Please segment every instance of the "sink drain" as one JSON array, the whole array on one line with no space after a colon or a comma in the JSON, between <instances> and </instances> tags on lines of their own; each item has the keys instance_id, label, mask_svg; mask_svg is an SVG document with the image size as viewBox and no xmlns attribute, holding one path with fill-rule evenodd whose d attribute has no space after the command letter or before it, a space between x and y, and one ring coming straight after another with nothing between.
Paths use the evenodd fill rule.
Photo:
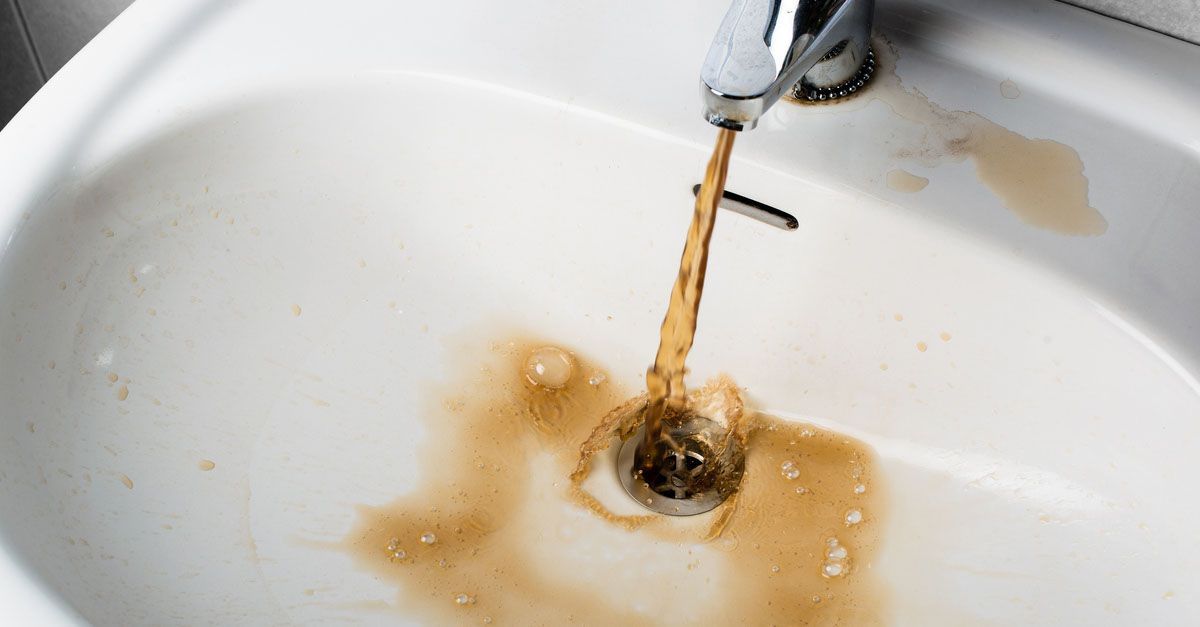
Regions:
<instances>
[{"instance_id":1,"label":"sink drain","mask_svg":"<svg viewBox=\"0 0 1200 627\"><path fill-rule=\"evenodd\" d=\"M672 446L666 438L654 444L652 453L653 465L648 469L639 468L645 436L644 425L621 446L617 467L621 482L628 494L644 507L661 514L681 516L697 515L712 510L737 490L744 470L744 457L740 442L730 437L720 424L701 416L693 416L665 430L677 446Z\"/></svg>"}]
</instances>

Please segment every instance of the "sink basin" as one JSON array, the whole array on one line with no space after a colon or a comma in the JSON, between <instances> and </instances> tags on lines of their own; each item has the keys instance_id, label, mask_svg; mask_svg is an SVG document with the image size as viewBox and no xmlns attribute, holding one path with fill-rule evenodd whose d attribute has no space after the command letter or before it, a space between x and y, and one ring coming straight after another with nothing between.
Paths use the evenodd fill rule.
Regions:
<instances>
[{"instance_id":1,"label":"sink basin","mask_svg":"<svg viewBox=\"0 0 1200 627\"><path fill-rule=\"evenodd\" d=\"M395 583L365 568L344 545L365 508L386 505L437 472L420 455L443 444L433 428L449 394L498 344L529 337L589 355L617 395L633 395L650 360L713 130L698 117L695 70L726 4L706 0L685 16L664 5L522 1L414 6L355 0L332 15L279 1L141 0L87 47L0 134L5 245L0 263L0 398L5 409L0 451L0 608L25 624L424 623ZM888 505L881 546L869 569L887 593L878 621L898 625L1191 625L1200 617L1200 549L1193 540L1200 493L1186 477L1200 475L1200 326L1196 326L1200 174L1200 49L1054 2L879 2L881 77L868 93L836 106L781 103L735 146L728 189L797 215L800 229L789 233L732 213L719 216L690 380L730 373L756 408L857 438L874 450ZM727 598L704 582L653 589L703 546L678 546L600 527L538 482L535 497L558 516L518 559L651 621L669 607L696 620ZM1011 133L1015 154L1041 140L1069 165L1055 178L996 183L980 154L944 152L946 140L984 125ZM1088 222L1038 222L1010 194L1082 185ZM666 556L641 570L628 568L637 547Z\"/></svg>"}]
</instances>

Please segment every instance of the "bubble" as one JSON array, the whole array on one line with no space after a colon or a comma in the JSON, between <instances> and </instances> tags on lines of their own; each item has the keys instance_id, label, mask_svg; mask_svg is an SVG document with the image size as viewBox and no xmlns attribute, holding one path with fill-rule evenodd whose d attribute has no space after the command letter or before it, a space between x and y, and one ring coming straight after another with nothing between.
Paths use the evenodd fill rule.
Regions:
<instances>
[{"instance_id":1,"label":"bubble","mask_svg":"<svg viewBox=\"0 0 1200 627\"><path fill-rule=\"evenodd\" d=\"M848 556L848 550L843 546L838 546L830 547L826 552L826 556L832 560L845 560Z\"/></svg>"},{"instance_id":2,"label":"bubble","mask_svg":"<svg viewBox=\"0 0 1200 627\"><path fill-rule=\"evenodd\" d=\"M814 604L816 603L820 603L822 599L819 595L813 595L811 599Z\"/></svg>"},{"instance_id":3,"label":"bubble","mask_svg":"<svg viewBox=\"0 0 1200 627\"><path fill-rule=\"evenodd\" d=\"M606 380L606 375L602 372L597 371L591 375L588 379L588 383L593 386L598 386Z\"/></svg>"},{"instance_id":4,"label":"bubble","mask_svg":"<svg viewBox=\"0 0 1200 627\"><path fill-rule=\"evenodd\" d=\"M801 437L810 438L815 436L815 431L810 428L803 428L800 433Z\"/></svg>"},{"instance_id":5,"label":"bubble","mask_svg":"<svg viewBox=\"0 0 1200 627\"><path fill-rule=\"evenodd\" d=\"M839 545L839 540L835 537L830 537L832 538L828 538L826 542L827 546L834 547Z\"/></svg>"},{"instance_id":6,"label":"bubble","mask_svg":"<svg viewBox=\"0 0 1200 627\"><path fill-rule=\"evenodd\" d=\"M730 536L720 536L712 545L719 550L726 552L730 552L736 549L739 543L738 540Z\"/></svg>"},{"instance_id":7,"label":"bubble","mask_svg":"<svg viewBox=\"0 0 1200 627\"><path fill-rule=\"evenodd\" d=\"M787 479L792 480L797 479L800 475L799 469L793 468L785 471L784 475Z\"/></svg>"},{"instance_id":8,"label":"bubble","mask_svg":"<svg viewBox=\"0 0 1200 627\"><path fill-rule=\"evenodd\" d=\"M403 559L407 557L406 551L402 549L394 549L391 555L392 559Z\"/></svg>"},{"instance_id":9,"label":"bubble","mask_svg":"<svg viewBox=\"0 0 1200 627\"><path fill-rule=\"evenodd\" d=\"M786 471L794 467L794 462L790 460L787 460L781 463L781 471Z\"/></svg>"},{"instance_id":10,"label":"bubble","mask_svg":"<svg viewBox=\"0 0 1200 627\"><path fill-rule=\"evenodd\" d=\"M839 562L831 561L825 563L822 568L822 572L823 576L831 578L841 576L844 572L844 566Z\"/></svg>"},{"instance_id":11,"label":"bubble","mask_svg":"<svg viewBox=\"0 0 1200 627\"><path fill-rule=\"evenodd\" d=\"M457 605L464 606L473 603L474 599L470 596L461 592L460 594L456 595L454 599Z\"/></svg>"},{"instance_id":12,"label":"bubble","mask_svg":"<svg viewBox=\"0 0 1200 627\"><path fill-rule=\"evenodd\" d=\"M790 459L781 463L781 472L784 477L790 480L794 480L800 476L800 471Z\"/></svg>"},{"instance_id":13,"label":"bubble","mask_svg":"<svg viewBox=\"0 0 1200 627\"><path fill-rule=\"evenodd\" d=\"M484 616L482 620L483 624L488 624L492 623L492 618L489 616Z\"/></svg>"},{"instance_id":14,"label":"bubble","mask_svg":"<svg viewBox=\"0 0 1200 627\"><path fill-rule=\"evenodd\" d=\"M805 487L801 486L797 486L795 490L796 493L802 495L809 493L809 490Z\"/></svg>"},{"instance_id":15,"label":"bubble","mask_svg":"<svg viewBox=\"0 0 1200 627\"><path fill-rule=\"evenodd\" d=\"M432 532L425 532L419 538L420 542L427 545L431 545L437 542L437 536Z\"/></svg>"},{"instance_id":16,"label":"bubble","mask_svg":"<svg viewBox=\"0 0 1200 627\"><path fill-rule=\"evenodd\" d=\"M855 525L859 523L863 520L863 515L861 511L857 509L851 509L845 513L845 523L848 525Z\"/></svg>"},{"instance_id":17,"label":"bubble","mask_svg":"<svg viewBox=\"0 0 1200 627\"><path fill-rule=\"evenodd\" d=\"M853 492L860 495L865 493L866 489L865 485L860 483L854 486Z\"/></svg>"},{"instance_id":18,"label":"bubble","mask_svg":"<svg viewBox=\"0 0 1200 627\"><path fill-rule=\"evenodd\" d=\"M772 565L771 568L771 572L775 573L779 573L781 569L779 565Z\"/></svg>"},{"instance_id":19,"label":"bubble","mask_svg":"<svg viewBox=\"0 0 1200 627\"><path fill-rule=\"evenodd\" d=\"M394 537L389 540L387 547L387 551L394 551L398 549L399 545L399 539Z\"/></svg>"},{"instance_id":20,"label":"bubble","mask_svg":"<svg viewBox=\"0 0 1200 627\"><path fill-rule=\"evenodd\" d=\"M573 373L574 364L569 354L557 347L543 347L532 352L526 361L524 372L527 379L533 384L551 389L558 389L564 387L569 381Z\"/></svg>"}]
</instances>

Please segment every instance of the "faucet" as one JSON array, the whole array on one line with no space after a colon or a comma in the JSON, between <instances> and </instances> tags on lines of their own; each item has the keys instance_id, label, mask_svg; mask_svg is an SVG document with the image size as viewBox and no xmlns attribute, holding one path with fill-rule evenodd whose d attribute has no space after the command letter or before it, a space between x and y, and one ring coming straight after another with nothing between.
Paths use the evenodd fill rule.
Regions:
<instances>
[{"instance_id":1,"label":"faucet","mask_svg":"<svg viewBox=\"0 0 1200 627\"><path fill-rule=\"evenodd\" d=\"M714 125L737 131L753 129L758 119L790 89L796 98L814 101L824 101L852 94L864 85L875 68L869 41L875 0L733 0L707 54L701 72L701 89L705 118Z\"/></svg>"}]
</instances>

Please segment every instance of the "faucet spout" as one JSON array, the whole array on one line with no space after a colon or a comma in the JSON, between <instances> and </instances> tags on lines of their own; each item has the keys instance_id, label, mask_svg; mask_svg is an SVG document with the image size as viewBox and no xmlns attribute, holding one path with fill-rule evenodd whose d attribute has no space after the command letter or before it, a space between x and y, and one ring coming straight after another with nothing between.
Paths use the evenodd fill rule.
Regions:
<instances>
[{"instance_id":1,"label":"faucet spout","mask_svg":"<svg viewBox=\"0 0 1200 627\"><path fill-rule=\"evenodd\" d=\"M701 89L705 118L714 125L740 131L754 128L759 118L789 90L798 84L818 89L835 88L852 80L869 59L874 0L733 0L707 54L701 72Z\"/></svg>"}]
</instances>

